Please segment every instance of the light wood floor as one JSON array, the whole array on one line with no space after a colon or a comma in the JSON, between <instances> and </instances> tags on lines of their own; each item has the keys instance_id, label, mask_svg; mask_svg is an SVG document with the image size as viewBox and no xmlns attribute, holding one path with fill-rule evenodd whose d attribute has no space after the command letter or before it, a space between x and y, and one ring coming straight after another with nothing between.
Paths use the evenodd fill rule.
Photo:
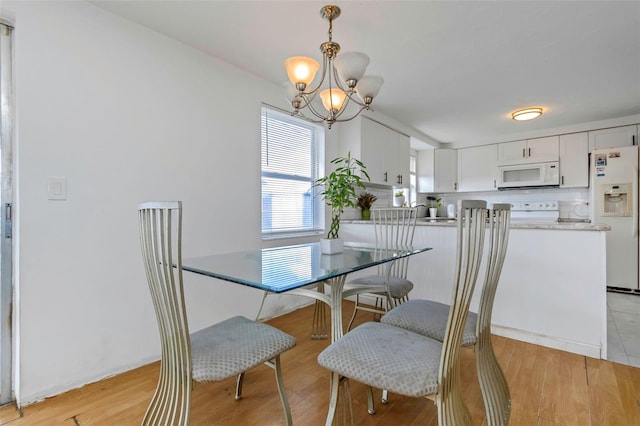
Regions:
<instances>
[{"instance_id":1,"label":"light wood floor","mask_svg":"<svg viewBox=\"0 0 640 426\"><path fill-rule=\"evenodd\" d=\"M512 397L511 425L640 425L640 369L586 357L495 336L495 348L508 380ZM17 410L13 405L0 408L0 425L139 425L156 385L159 363L154 363ZM269 321L273 325L295 336L298 340L297 346L283 355L283 373L295 425L324 425L328 401L329 373L317 365L316 356L329 342L311 340L309 336L312 311L309 307ZM234 379L208 384L196 384L193 394L191 425L279 425L284 423L272 369L262 366L247 374L244 389L244 399L234 401ZM353 382L351 386L354 406L354 425L437 425L436 408L430 400L407 398L392 394L388 405L376 404L377 413L373 416L366 414L366 398L363 385ZM481 394L476 378L474 353L466 348L462 356L464 397L476 425L486 424ZM360 313L359 320L371 320L371 315ZM345 302L345 315L350 315L350 302Z\"/></svg>"}]
</instances>

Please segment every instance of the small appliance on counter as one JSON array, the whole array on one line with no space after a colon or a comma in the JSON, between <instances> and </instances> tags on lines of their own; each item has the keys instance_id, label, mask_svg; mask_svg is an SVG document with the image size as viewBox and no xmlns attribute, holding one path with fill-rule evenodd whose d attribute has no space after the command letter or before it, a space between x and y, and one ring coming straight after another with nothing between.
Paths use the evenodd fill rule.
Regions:
<instances>
[{"instance_id":1,"label":"small appliance on counter","mask_svg":"<svg viewBox=\"0 0 640 426\"><path fill-rule=\"evenodd\" d=\"M455 218L456 216L456 208L455 204L448 204L447 207L447 217L450 218Z\"/></svg>"}]
</instances>

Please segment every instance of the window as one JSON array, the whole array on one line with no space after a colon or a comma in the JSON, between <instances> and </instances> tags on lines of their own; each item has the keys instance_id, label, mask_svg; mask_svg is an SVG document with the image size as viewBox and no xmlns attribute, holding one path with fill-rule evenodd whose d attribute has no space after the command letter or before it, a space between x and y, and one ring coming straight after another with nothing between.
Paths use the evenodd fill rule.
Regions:
<instances>
[{"instance_id":1,"label":"window","mask_svg":"<svg viewBox=\"0 0 640 426\"><path fill-rule=\"evenodd\" d=\"M416 154L412 154L410 157L410 177L409 200L409 205L412 206L417 204L417 166L416 168L417 161Z\"/></svg>"},{"instance_id":2,"label":"window","mask_svg":"<svg viewBox=\"0 0 640 426\"><path fill-rule=\"evenodd\" d=\"M324 165L324 128L300 118L263 107L261 117L261 149L262 226L262 238L286 237L294 234L320 232L324 231L324 205L321 197L314 197L313 183L319 177Z\"/></svg>"}]
</instances>

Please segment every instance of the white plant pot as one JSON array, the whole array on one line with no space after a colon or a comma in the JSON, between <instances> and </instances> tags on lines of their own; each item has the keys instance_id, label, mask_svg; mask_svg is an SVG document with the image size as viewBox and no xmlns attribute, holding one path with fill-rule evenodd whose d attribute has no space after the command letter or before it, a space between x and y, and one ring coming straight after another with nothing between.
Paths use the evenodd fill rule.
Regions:
<instances>
[{"instance_id":1,"label":"white plant pot","mask_svg":"<svg viewBox=\"0 0 640 426\"><path fill-rule=\"evenodd\" d=\"M394 196L394 207L401 207L404 205L405 201L405 196Z\"/></svg>"},{"instance_id":2,"label":"white plant pot","mask_svg":"<svg viewBox=\"0 0 640 426\"><path fill-rule=\"evenodd\" d=\"M329 271L339 269L344 267L344 256L339 253L334 254L321 254L321 268Z\"/></svg>"},{"instance_id":3,"label":"white plant pot","mask_svg":"<svg viewBox=\"0 0 640 426\"><path fill-rule=\"evenodd\" d=\"M435 217L433 218L437 217L437 208L429 208L429 213L430 217Z\"/></svg>"},{"instance_id":4,"label":"white plant pot","mask_svg":"<svg viewBox=\"0 0 640 426\"><path fill-rule=\"evenodd\" d=\"M331 254L340 253L343 251L344 245L343 240L339 238L337 239L329 239L323 238L320 240L321 246L321 254Z\"/></svg>"}]
</instances>

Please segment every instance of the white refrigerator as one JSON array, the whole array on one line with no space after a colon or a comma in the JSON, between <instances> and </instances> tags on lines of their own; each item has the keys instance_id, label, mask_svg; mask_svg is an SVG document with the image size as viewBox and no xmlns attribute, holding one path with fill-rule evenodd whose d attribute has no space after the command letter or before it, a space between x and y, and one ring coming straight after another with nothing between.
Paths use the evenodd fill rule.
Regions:
<instances>
[{"instance_id":1,"label":"white refrigerator","mask_svg":"<svg viewBox=\"0 0 640 426\"><path fill-rule=\"evenodd\" d=\"M640 291L639 280L639 258L640 240L638 236L638 228L639 224L638 213L639 202L638 183L639 150L638 145L592 151L590 162L590 185L593 223L603 223L611 226L611 231L606 232L607 258L607 287L623 290Z\"/></svg>"}]
</instances>

